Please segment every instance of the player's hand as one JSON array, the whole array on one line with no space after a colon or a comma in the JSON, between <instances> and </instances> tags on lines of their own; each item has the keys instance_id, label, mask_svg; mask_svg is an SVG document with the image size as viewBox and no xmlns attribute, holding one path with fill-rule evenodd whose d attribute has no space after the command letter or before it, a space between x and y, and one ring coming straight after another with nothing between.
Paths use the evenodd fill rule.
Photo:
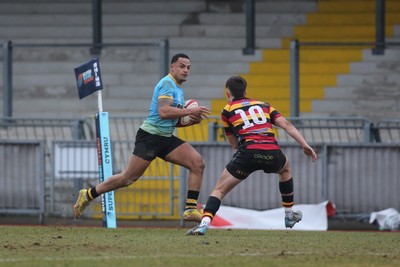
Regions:
<instances>
[{"instance_id":1,"label":"player's hand","mask_svg":"<svg viewBox=\"0 0 400 267\"><path fill-rule=\"evenodd\" d=\"M195 124L199 124L202 120L202 117L201 116L197 116L189 115L190 119L190 120L192 123L191 125Z\"/></svg>"},{"instance_id":2,"label":"player's hand","mask_svg":"<svg viewBox=\"0 0 400 267\"><path fill-rule=\"evenodd\" d=\"M313 160L311 161L315 161L317 160L317 156L315 152L311 147L307 145L308 146L303 147L303 152Z\"/></svg>"},{"instance_id":3,"label":"player's hand","mask_svg":"<svg viewBox=\"0 0 400 267\"><path fill-rule=\"evenodd\" d=\"M191 111L190 114L191 115L193 116L201 119L208 118L208 115L211 114L211 110L208 108L204 106L199 106L197 107L188 109Z\"/></svg>"}]
</instances>

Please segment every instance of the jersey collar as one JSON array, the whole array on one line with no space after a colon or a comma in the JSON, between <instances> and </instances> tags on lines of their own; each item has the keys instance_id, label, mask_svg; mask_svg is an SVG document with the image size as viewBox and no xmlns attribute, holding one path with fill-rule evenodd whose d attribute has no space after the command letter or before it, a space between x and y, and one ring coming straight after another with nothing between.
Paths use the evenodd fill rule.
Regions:
<instances>
[{"instance_id":1,"label":"jersey collar","mask_svg":"<svg viewBox=\"0 0 400 267\"><path fill-rule=\"evenodd\" d=\"M249 98L242 96L244 97L236 97L232 99L232 103L234 101L242 100L243 99L247 99Z\"/></svg>"},{"instance_id":2,"label":"jersey collar","mask_svg":"<svg viewBox=\"0 0 400 267\"><path fill-rule=\"evenodd\" d=\"M175 83L180 86L181 86L181 83L178 83L173 76L169 73L168 76L172 78Z\"/></svg>"}]
</instances>

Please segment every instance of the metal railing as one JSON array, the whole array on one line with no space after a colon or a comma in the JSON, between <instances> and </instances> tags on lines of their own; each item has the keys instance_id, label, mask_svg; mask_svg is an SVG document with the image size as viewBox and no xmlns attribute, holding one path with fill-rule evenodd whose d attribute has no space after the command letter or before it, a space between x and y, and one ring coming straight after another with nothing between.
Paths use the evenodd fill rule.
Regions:
<instances>
[{"instance_id":1,"label":"metal railing","mask_svg":"<svg viewBox=\"0 0 400 267\"><path fill-rule=\"evenodd\" d=\"M372 142L395 143L400 141L400 119L388 119L373 123L367 118L361 117L331 117L309 118L293 118L289 117L288 120L292 122L301 133L311 142L336 143L368 143ZM95 126L94 117L89 117L78 119L56 118L16 118L0 117L0 139L5 140L45 140L49 144L54 140L94 140L95 136ZM178 129L177 135L186 140L203 142L208 141L212 142L219 141L225 141L224 136L222 122L218 116L212 116L198 125L190 127ZM110 136L113 141L121 141L134 140L137 131L145 118L138 116L109 116L110 132ZM282 142L295 142L279 128L274 128L278 138Z\"/></svg>"},{"instance_id":2,"label":"metal railing","mask_svg":"<svg viewBox=\"0 0 400 267\"><path fill-rule=\"evenodd\" d=\"M376 142L381 143L400 144L400 119L394 119L390 120L383 120L378 122L373 128L373 133L375 134L374 139L375 137Z\"/></svg>"},{"instance_id":3,"label":"metal railing","mask_svg":"<svg viewBox=\"0 0 400 267\"><path fill-rule=\"evenodd\" d=\"M361 117L340 117L302 118L295 117L297 118L286 118L292 122L295 126L309 142L318 143L320 142L325 143L369 143L374 141L375 132L380 130L375 127L374 128L372 123L369 119ZM224 138L222 122L218 123L213 123L211 126L213 133L209 135L214 137L213 141L223 140ZM295 142L292 138L281 129L277 127L274 127L275 134L279 142L291 143Z\"/></svg>"},{"instance_id":4,"label":"metal railing","mask_svg":"<svg viewBox=\"0 0 400 267\"><path fill-rule=\"evenodd\" d=\"M55 138L60 138L64 140L75 139L81 139L88 140L94 138L94 131L91 125L90 126L86 119L53 118L18 118L0 117L0 139L7 140L11 139L16 140L51 140Z\"/></svg>"},{"instance_id":5,"label":"metal railing","mask_svg":"<svg viewBox=\"0 0 400 267\"><path fill-rule=\"evenodd\" d=\"M319 158L315 163L304 155L302 150L297 144L282 144L282 149L290 160L294 183L296 203L313 204L329 200L333 202L339 215L349 217L363 215L391 207L400 209L400 196L397 192L399 187L398 177L400 156L400 146L388 144L321 144L311 143L316 149ZM222 205L261 210L271 209L281 207L281 199L279 191L277 174L269 174L259 171L252 174L224 198ZM201 143L193 145L204 158L206 166L200 197L201 202L206 201L222 171L231 158L234 151L226 144ZM185 176L180 179L186 181Z\"/></svg>"},{"instance_id":6,"label":"metal railing","mask_svg":"<svg viewBox=\"0 0 400 267\"><path fill-rule=\"evenodd\" d=\"M365 212L367 208L378 208L388 204L386 198L381 196L383 205L374 205L363 198L365 207L357 202L352 207L348 192L342 194L339 189L343 183L364 184L358 199L362 199L366 190L371 190L364 185L378 187L376 177L380 177L396 179L398 152L400 140L400 119L387 120L374 124L364 118L297 118L291 119L298 129L315 148L320 158L317 164L312 164L290 137L281 132L277 132L279 142L291 160L293 169L298 182L296 195L297 203L314 203L327 199L337 202L341 211L349 216L353 213ZM41 178L50 186L44 194L46 198L47 214L70 216L70 205L74 200L74 195L79 188L95 185L98 181L95 137L93 136L94 120L90 118L76 120L50 119L19 119L0 118L0 142L25 142L22 140L40 141L43 145L43 154L41 158L45 159ZM124 218L179 218L179 211L185 196L185 172L179 171L176 166L168 165L161 161L155 161L139 183L120 191L118 196L120 216ZM206 123L199 125L199 130L207 134L193 135L189 132L184 135L193 138L193 144L203 156L207 165L202 192L202 201L231 156L233 151L222 138L223 129L218 119L213 117ZM248 193L232 193L223 204L259 209L278 207L279 201L275 178L270 180L261 173L242 185L239 190ZM122 171L133 149L136 132L144 117L111 117L110 122L114 172ZM14 166L9 162L18 162L18 156L4 157L4 166ZM248 192L254 189L261 190L260 187L266 190L268 197ZM31 164L19 164L20 172L29 171ZM95 206L89 215L94 216L101 213ZM27 180L30 175L11 174L21 176ZM157 199L162 201L162 205L156 203ZM385 181L389 184L394 181Z\"/></svg>"},{"instance_id":7,"label":"metal railing","mask_svg":"<svg viewBox=\"0 0 400 267\"><path fill-rule=\"evenodd\" d=\"M62 216L71 216L70 204L74 201L73 196L82 188L92 187L98 183L97 150L96 141L53 141L53 147L52 174L49 180L50 185L49 212L52 214ZM177 169L162 160L156 159L149 167L139 181L128 187L115 191L115 207L119 218L130 218L163 217L170 218L173 216L179 216L177 206L178 199L181 198L176 190L179 186L179 182ZM127 161L131 154L134 143L133 141L111 141L113 164L113 173L119 173L124 169ZM85 215L91 217L100 215L100 201L96 201L85 213Z\"/></svg>"},{"instance_id":8,"label":"metal railing","mask_svg":"<svg viewBox=\"0 0 400 267\"><path fill-rule=\"evenodd\" d=\"M2 159L0 163L0 213L5 214L27 214L39 216L39 222L43 223L45 214L46 197L44 168L45 164L44 158L45 150L43 142L39 141L18 141L0 140L0 155L2 155Z\"/></svg>"}]
</instances>

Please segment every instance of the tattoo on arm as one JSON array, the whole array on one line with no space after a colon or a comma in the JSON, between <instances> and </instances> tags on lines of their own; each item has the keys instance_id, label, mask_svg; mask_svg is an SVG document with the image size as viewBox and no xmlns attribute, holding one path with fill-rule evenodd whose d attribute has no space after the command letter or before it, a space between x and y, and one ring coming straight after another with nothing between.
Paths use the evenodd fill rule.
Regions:
<instances>
[{"instance_id":1,"label":"tattoo on arm","mask_svg":"<svg viewBox=\"0 0 400 267\"><path fill-rule=\"evenodd\" d=\"M158 101L158 107L162 107L168 105L168 106L172 106L173 102L173 100L168 98L159 98Z\"/></svg>"}]
</instances>

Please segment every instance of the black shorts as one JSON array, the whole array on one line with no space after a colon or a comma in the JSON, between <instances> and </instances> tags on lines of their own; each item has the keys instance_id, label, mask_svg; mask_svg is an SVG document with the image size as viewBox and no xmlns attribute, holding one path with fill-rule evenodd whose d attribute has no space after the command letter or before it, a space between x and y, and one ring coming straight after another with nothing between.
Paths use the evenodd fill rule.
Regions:
<instances>
[{"instance_id":1,"label":"black shorts","mask_svg":"<svg viewBox=\"0 0 400 267\"><path fill-rule=\"evenodd\" d=\"M257 150L239 149L233 156L233 157L226 167L227 171L234 177L242 180L246 178L253 172L258 170L262 170L266 173L278 173L284 166L286 162L286 157L284 153L280 150Z\"/></svg>"},{"instance_id":2,"label":"black shorts","mask_svg":"<svg viewBox=\"0 0 400 267\"><path fill-rule=\"evenodd\" d=\"M181 145L186 142L174 136L167 137L151 134L141 129L139 129L137 133L135 143L135 147L132 153L133 154L141 158L149 161L153 160L157 157L161 158L165 160L165 158L168 154Z\"/></svg>"}]
</instances>

